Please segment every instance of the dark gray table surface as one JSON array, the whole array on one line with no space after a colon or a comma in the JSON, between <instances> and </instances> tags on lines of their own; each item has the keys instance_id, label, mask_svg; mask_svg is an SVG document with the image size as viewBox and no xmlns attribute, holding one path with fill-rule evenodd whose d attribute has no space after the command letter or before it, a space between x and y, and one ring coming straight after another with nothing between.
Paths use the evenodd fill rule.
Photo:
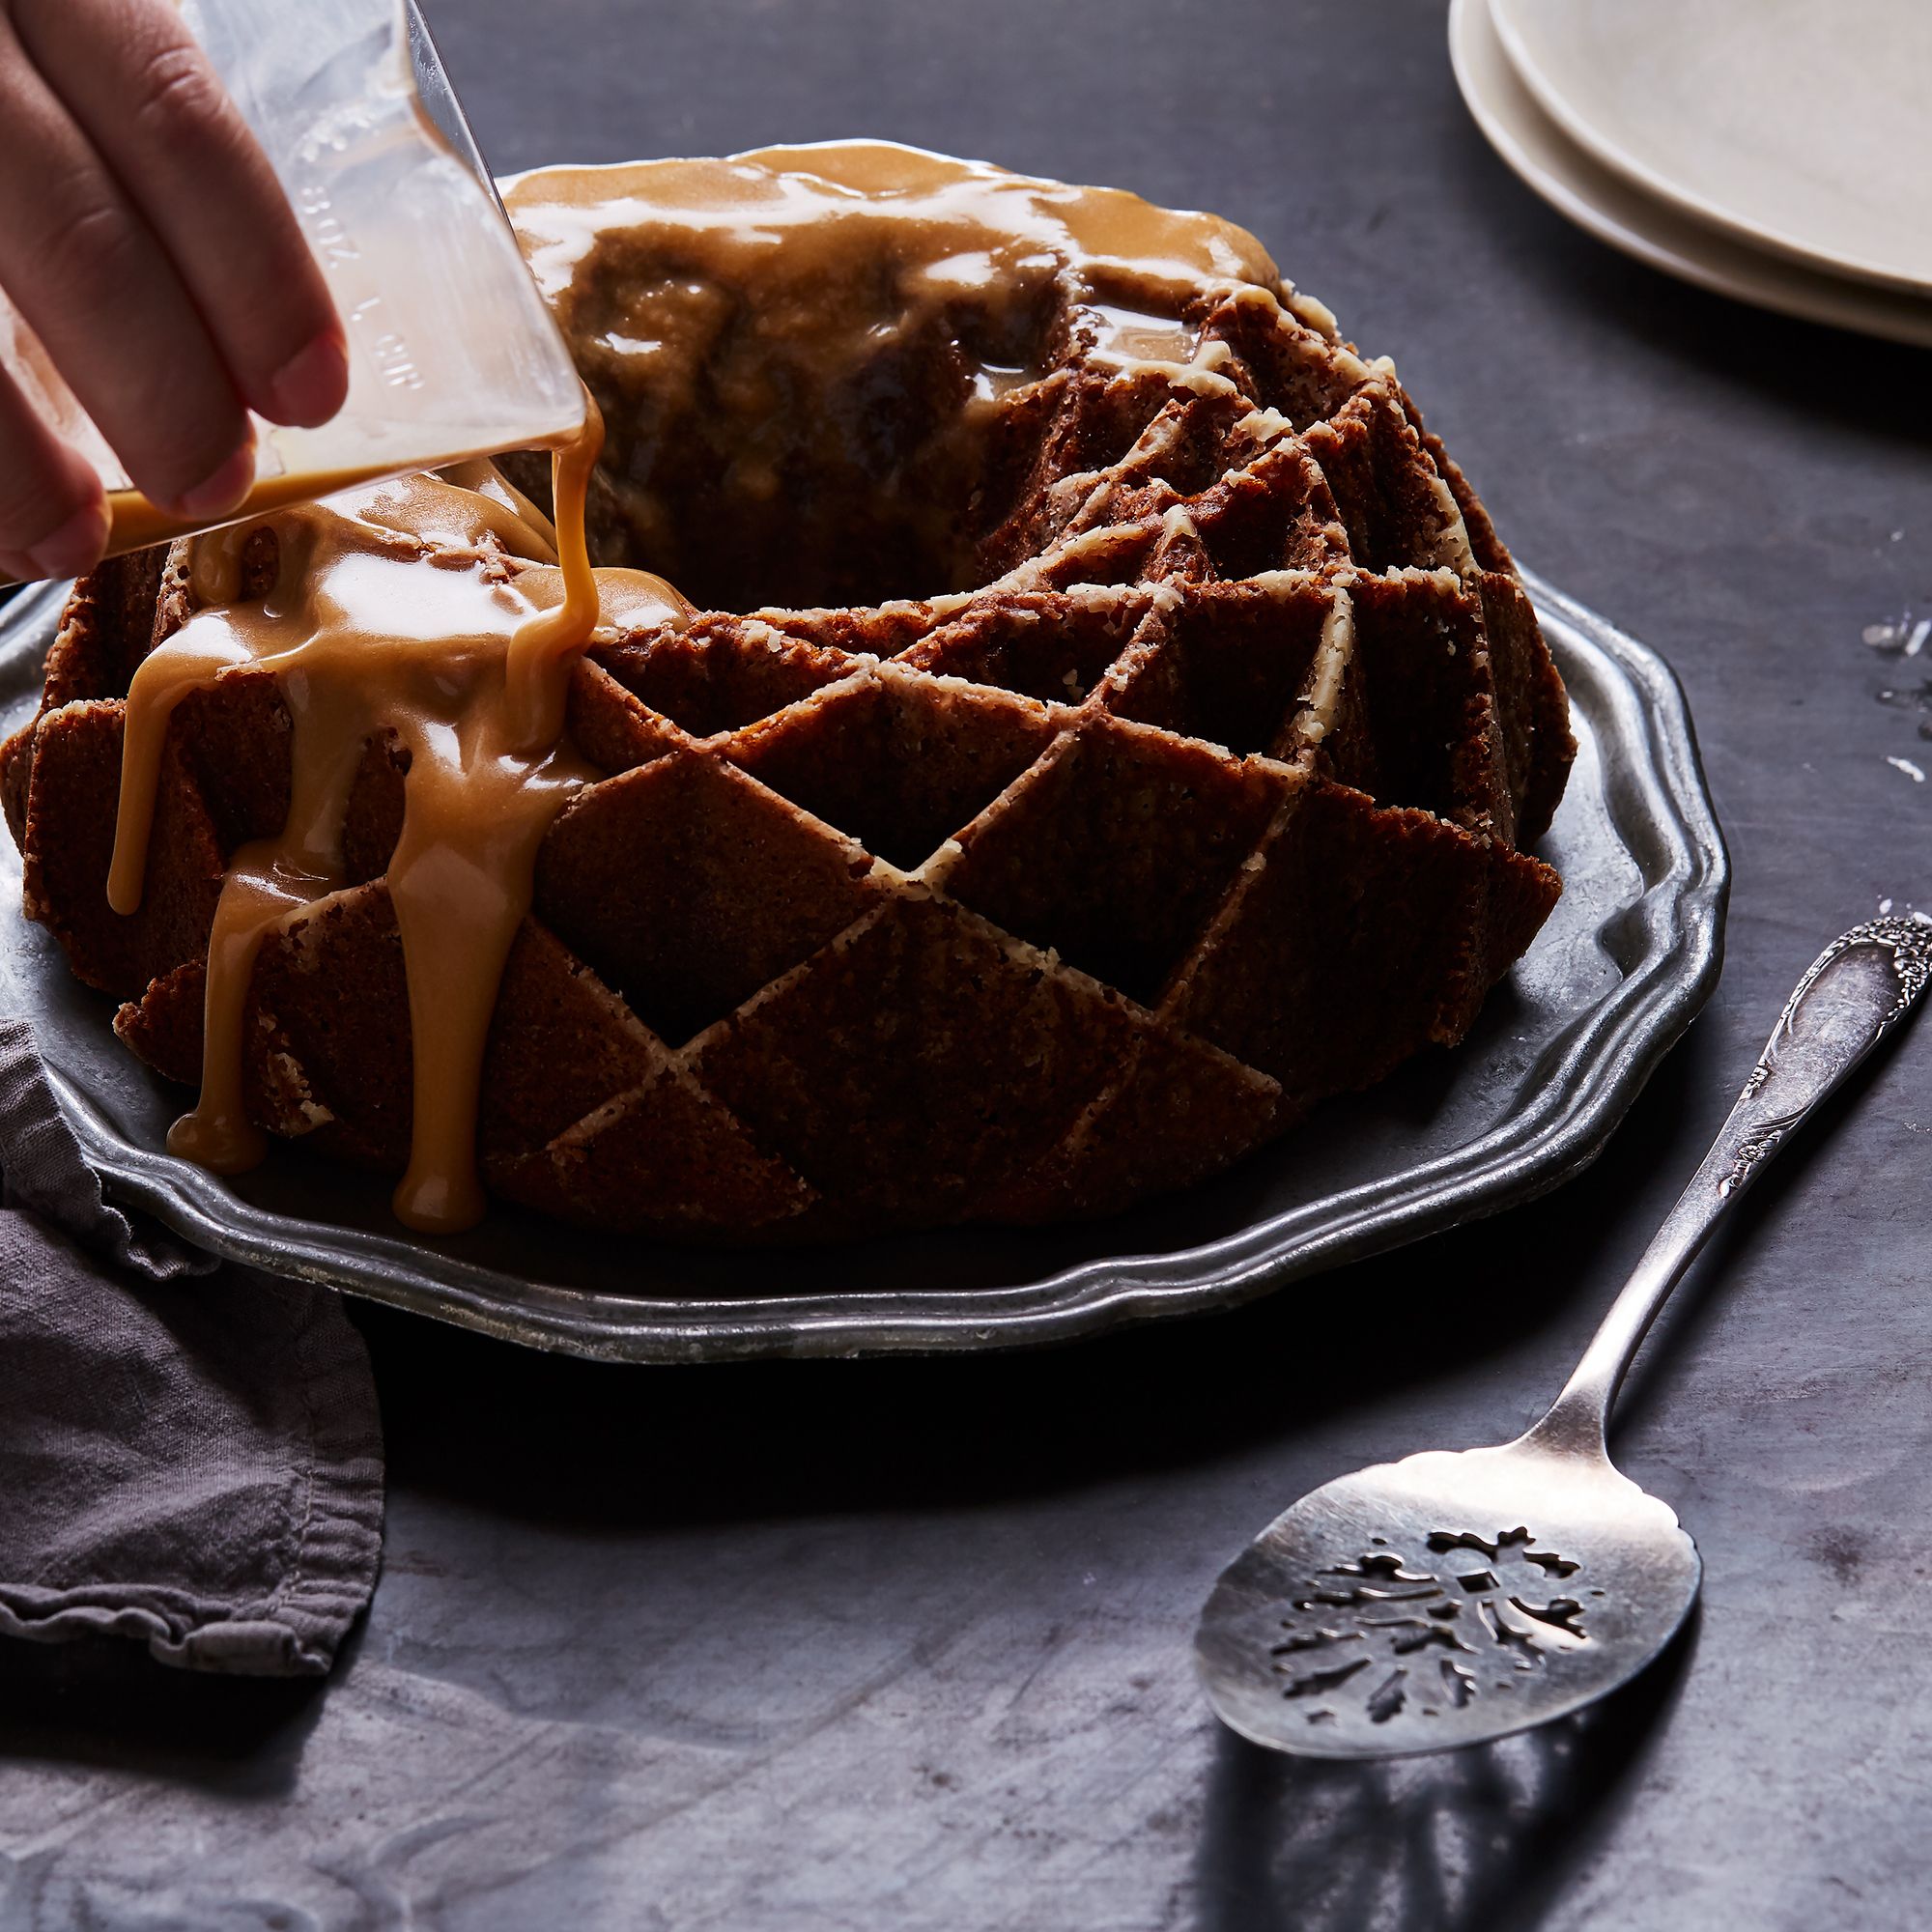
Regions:
<instances>
[{"instance_id":1,"label":"dark gray table surface","mask_svg":"<svg viewBox=\"0 0 1932 1932\"><path fill-rule=\"evenodd\" d=\"M1932 791L1888 758L1932 766L1916 704L1877 698L1931 675L1864 642L1865 629L1932 607L1925 356L1741 309L1656 276L1565 227L1490 156L1455 97L1437 0L703 0L702 6L436 0L429 9L482 141L498 168L874 132L1220 211L1253 228L1368 350L1390 353L1524 560L1666 653L1687 684L1736 866L1726 975L1714 1001L1594 1170L1544 1203L1218 1318L1027 1356L636 1371L553 1359L366 1310L392 1456L387 1562L366 1630L325 1688L190 1681L116 1651L0 1653L0 1922L11 1927L702 1927L724 1932L1402 1928L1889 1928L1932 1923L1932 1035L1921 1028L1749 1202L1625 1401L1618 1447L1629 1470L1681 1510L1708 1563L1701 1616L1657 1670L1598 1713L1530 1740L1378 1770L1283 1762L1221 1733L1194 1689L1190 1628L1216 1569L1281 1505L1328 1475L1411 1447L1492 1440L1520 1427L1559 1378L1718 1122L1798 969L1843 924L1932 895Z\"/></svg>"}]
</instances>

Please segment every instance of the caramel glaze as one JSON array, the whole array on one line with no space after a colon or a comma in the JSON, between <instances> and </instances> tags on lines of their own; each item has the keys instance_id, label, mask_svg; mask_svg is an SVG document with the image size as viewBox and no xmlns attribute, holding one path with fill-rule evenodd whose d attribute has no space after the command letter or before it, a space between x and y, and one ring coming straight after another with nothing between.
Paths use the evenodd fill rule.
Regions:
<instances>
[{"instance_id":1,"label":"caramel glaze","mask_svg":"<svg viewBox=\"0 0 1932 1932\"><path fill-rule=\"evenodd\" d=\"M1104 367L1149 371L1207 393L1234 388L1216 370L1226 345L1201 340L1197 323L1214 299L1231 292L1291 307L1304 324L1332 335L1333 317L1291 289L1255 238L1214 215L1159 209L1127 192L1043 181L891 144L861 142L760 150L725 158L539 169L505 185L506 204L533 271L611 426L591 517L593 554L602 561L643 555L705 607L843 605L973 588L983 575L979 546L1024 477L1028 392L1074 355Z\"/></svg>"},{"instance_id":2,"label":"caramel glaze","mask_svg":"<svg viewBox=\"0 0 1932 1932\"><path fill-rule=\"evenodd\" d=\"M1104 311L1116 296L1123 299L1122 340L1103 320L1098 346L1136 359L1186 362L1173 321L1207 292L1243 284L1287 291L1275 264L1253 235L1210 213L1158 208L1126 191L1037 179L888 142L834 142L757 150L721 159L679 159L534 170L505 185L505 202L540 288L577 346L602 346L639 368L669 369L669 385L689 393L716 380L721 351L756 384L756 364L781 338L828 372L878 352L881 325L905 334L935 314L958 320L1023 307L1049 282ZM613 256L635 270L623 285L601 283L595 270ZM640 255L656 271L635 273Z\"/></svg>"},{"instance_id":3,"label":"caramel glaze","mask_svg":"<svg viewBox=\"0 0 1932 1932\"><path fill-rule=\"evenodd\" d=\"M910 570L971 573L969 516L989 426L1012 395L1074 351L1207 390L1229 385L1190 322L1211 297L1240 288L1332 336L1332 318L1288 287L1253 237L1211 215L1171 213L1116 190L1070 187L884 143L851 143L604 169L545 169L512 186L508 201L531 268L614 422L601 487L618 504L601 547L682 569L680 538L703 531L705 559L753 556L800 581L856 555L861 576L889 552ZM590 565L584 503L604 431L594 406L582 440L554 455L554 527L488 463L353 489L195 539L191 566L197 611L141 664L129 689L110 903L125 914L139 905L167 720L182 697L242 667L272 671L292 724L292 792L285 829L233 855L209 943L201 1098L169 1133L170 1150L224 1173L250 1167L266 1150L247 1109L242 1028L260 945L347 884L341 847L349 793L367 743L393 732L408 755L403 830L385 876L405 953L413 1051L412 1155L394 1201L400 1219L427 1232L469 1227L484 1210L474 1146L481 1065L502 968L530 897L536 850L554 815L595 774L563 734L571 665L599 623L632 631L688 620L692 608L661 577ZM278 572L266 597L242 597L242 549L265 526L277 537Z\"/></svg>"},{"instance_id":4,"label":"caramel glaze","mask_svg":"<svg viewBox=\"0 0 1932 1932\"><path fill-rule=\"evenodd\" d=\"M408 759L403 827L385 877L405 954L412 1044L413 1105L411 1161L393 1200L399 1219L419 1230L447 1233L474 1224L485 1208L473 1147L482 1060L503 965L530 897L537 846L558 810L598 774L567 741L563 718L572 665L601 623L625 630L685 621L690 607L663 581L636 571L591 569L584 545L582 506L602 436L594 409L582 436L554 455L555 529L485 462L350 491L267 519L277 539L276 581L259 601L242 598L242 553L260 519L196 539L190 571L197 611L140 664L128 694L118 826L107 896L124 915L139 906L167 721L182 697L242 667L271 670L291 722L291 804L282 833L242 846L231 858L209 943L201 1097L168 1134L170 1151L223 1173L243 1171L264 1157L266 1139L249 1119L243 1077L245 1004L260 945L348 884L340 847L351 787L370 739L393 732Z\"/></svg>"}]
</instances>

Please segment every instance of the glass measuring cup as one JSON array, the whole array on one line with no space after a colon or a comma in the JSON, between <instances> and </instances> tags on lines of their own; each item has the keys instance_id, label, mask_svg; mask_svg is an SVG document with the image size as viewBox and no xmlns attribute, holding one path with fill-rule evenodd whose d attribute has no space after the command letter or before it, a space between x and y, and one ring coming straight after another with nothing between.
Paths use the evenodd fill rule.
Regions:
<instances>
[{"instance_id":1,"label":"glass measuring cup","mask_svg":"<svg viewBox=\"0 0 1932 1932\"><path fill-rule=\"evenodd\" d=\"M583 396L566 346L533 283L422 18L409 0L183 0L182 13L267 153L324 270L349 336L349 395L338 416L318 429L285 427L255 418L257 472L248 499L228 515L193 523L167 515L140 495L24 324L0 295L0 362L38 410L97 467L112 520L109 555L371 480L496 451L555 442L582 426Z\"/></svg>"}]
</instances>

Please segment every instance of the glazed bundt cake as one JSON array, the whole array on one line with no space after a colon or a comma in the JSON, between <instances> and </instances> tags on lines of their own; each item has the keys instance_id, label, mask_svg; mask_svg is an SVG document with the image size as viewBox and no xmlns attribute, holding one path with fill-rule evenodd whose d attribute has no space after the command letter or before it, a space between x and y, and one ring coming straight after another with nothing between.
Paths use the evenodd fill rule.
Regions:
<instances>
[{"instance_id":1,"label":"glazed bundt cake","mask_svg":"<svg viewBox=\"0 0 1932 1932\"><path fill-rule=\"evenodd\" d=\"M1506 550L1385 360L1364 361L1244 233L1217 220L877 144L526 176L508 194L519 235L610 427L587 519L595 558L665 573L696 611L615 597L568 680L568 741L583 775L544 834L482 1051L475 1158L495 1194L579 1222L682 1236L783 1242L968 1220L1025 1222L1107 1211L1218 1171L1336 1093L1374 1082L1427 1044L1454 1044L1555 903L1558 877L1526 850L1550 823L1572 753L1564 693ZM25 856L26 903L87 982L120 998L120 1037L170 1079L200 1080L208 942L230 861L290 814L291 710L273 668L242 663L185 694L165 724L139 910L108 909L129 680L212 600L273 599L306 543L274 516L224 538L225 580L193 543L109 562L76 587L48 664L41 714L0 755L7 816ZM400 1172L413 1133L411 978L385 874L405 820L409 752L376 729L347 787L329 888L267 934L247 983L241 1077L254 1122L354 1162ZM513 588L552 562L540 513L506 484L469 473L451 482L497 504L467 536L352 505L389 561ZM508 477L540 498L541 468L507 459Z\"/></svg>"}]
</instances>

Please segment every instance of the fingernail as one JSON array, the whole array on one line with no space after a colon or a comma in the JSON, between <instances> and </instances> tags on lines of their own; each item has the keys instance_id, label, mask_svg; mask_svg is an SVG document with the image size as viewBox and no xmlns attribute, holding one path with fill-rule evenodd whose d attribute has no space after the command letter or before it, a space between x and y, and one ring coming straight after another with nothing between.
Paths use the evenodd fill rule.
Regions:
<instances>
[{"instance_id":1,"label":"fingernail","mask_svg":"<svg viewBox=\"0 0 1932 1932\"><path fill-rule=\"evenodd\" d=\"M204 481L176 499L167 507L185 520L200 520L216 517L238 508L248 494L256 476L256 454L252 440L242 446Z\"/></svg>"},{"instance_id":2,"label":"fingernail","mask_svg":"<svg viewBox=\"0 0 1932 1932\"><path fill-rule=\"evenodd\" d=\"M99 560L107 541L111 524L104 504L97 501L71 516L58 530L33 547L28 554L34 575L49 580L77 576L92 568Z\"/></svg>"},{"instance_id":3,"label":"fingernail","mask_svg":"<svg viewBox=\"0 0 1932 1932\"><path fill-rule=\"evenodd\" d=\"M280 369L270 384L271 409L268 412L274 421L292 426L316 427L328 420L342 405L348 388L348 364L346 348L332 329L318 336Z\"/></svg>"}]
</instances>

